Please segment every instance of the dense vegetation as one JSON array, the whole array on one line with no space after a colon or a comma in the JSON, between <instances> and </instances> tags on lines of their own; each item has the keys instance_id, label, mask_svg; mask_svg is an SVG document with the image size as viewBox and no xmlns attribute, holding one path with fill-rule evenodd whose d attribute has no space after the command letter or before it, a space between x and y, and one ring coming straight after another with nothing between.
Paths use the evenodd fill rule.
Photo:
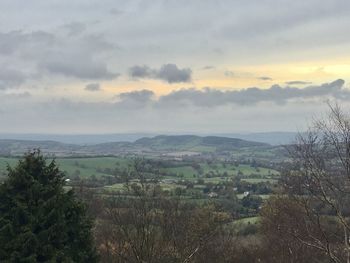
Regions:
<instances>
[{"instance_id":1,"label":"dense vegetation","mask_svg":"<svg viewBox=\"0 0 350 263\"><path fill-rule=\"evenodd\" d=\"M67 157L102 156L131 155L145 155L154 157L167 156L177 157L186 156L202 156L207 158L220 157L230 158L234 154L236 159L243 157L252 157L277 160L283 156L283 148L263 143L232 138L210 136L204 137L189 135L182 135L164 136L164 135L151 138L143 138L139 139L134 142L115 142L85 145L73 144L69 144L52 141L7 140L0 140L0 156L21 156L29 150L27 149L39 148L48 155Z\"/></svg>"},{"instance_id":2,"label":"dense vegetation","mask_svg":"<svg viewBox=\"0 0 350 263\"><path fill-rule=\"evenodd\" d=\"M26 155L15 168L8 168L8 175L6 179L0 186L0 262L96 262L97 258L94 247L91 233L92 221L87 217L84 206L74 197L73 191L64 191L64 176L59 170L54 162L47 164L41 153L36 151Z\"/></svg>"},{"instance_id":3,"label":"dense vegetation","mask_svg":"<svg viewBox=\"0 0 350 263\"><path fill-rule=\"evenodd\" d=\"M268 263L287 262L332 262L337 263L350 261L350 210L348 206L350 195L350 118L337 107L331 107L329 119L317 121L310 131L297 139L296 144L287 146L289 157L272 163L270 157L260 158L245 155L235 158L235 154L210 156L155 157L135 158L130 156L56 159L64 173L57 168L55 161L47 165L45 158L37 152L29 153L14 169L8 168L7 178L0 188L0 243L0 257L2 261L16 262L57 261L92 262L97 259L93 247L96 247L101 262L264 262ZM87 205L88 218L83 207L75 198L73 193ZM0 162L16 162L13 158L2 158ZM90 233L93 228L94 246ZM95 219L92 227L89 217ZM209 138L217 143L217 138ZM165 139L159 136L156 141ZM181 140L194 139L185 137Z\"/></svg>"}]
</instances>

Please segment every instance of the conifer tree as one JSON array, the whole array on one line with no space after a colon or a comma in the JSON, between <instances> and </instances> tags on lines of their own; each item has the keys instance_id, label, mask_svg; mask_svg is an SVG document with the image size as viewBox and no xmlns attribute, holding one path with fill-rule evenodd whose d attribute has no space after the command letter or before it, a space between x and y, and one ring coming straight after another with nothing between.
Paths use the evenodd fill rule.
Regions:
<instances>
[{"instance_id":1,"label":"conifer tree","mask_svg":"<svg viewBox=\"0 0 350 263\"><path fill-rule=\"evenodd\" d=\"M16 167L12 168L8 167L8 177L0 186L0 262L96 262L97 258L91 231L92 222L86 214L85 206L76 199L73 192L64 188L65 181L64 175L59 169L54 161L49 162L41 155L40 151L36 150L25 155L23 159L19 161Z\"/></svg>"}]
</instances>

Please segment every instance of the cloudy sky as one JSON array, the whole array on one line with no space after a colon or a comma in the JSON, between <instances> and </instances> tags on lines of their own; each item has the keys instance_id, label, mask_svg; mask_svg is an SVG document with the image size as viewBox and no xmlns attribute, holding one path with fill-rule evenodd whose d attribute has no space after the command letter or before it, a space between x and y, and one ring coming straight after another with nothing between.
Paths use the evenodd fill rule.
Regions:
<instances>
[{"instance_id":1,"label":"cloudy sky","mask_svg":"<svg viewBox=\"0 0 350 263\"><path fill-rule=\"evenodd\" d=\"M279 0L115 0L37 0L33 1L11 0L1 0L0 5L0 132L33 133L122 133L126 132L187 133L211 133L273 131L292 131L304 129L307 122L326 111L326 100L338 101L346 110L350 108L350 15L350 2L346 0L313 0L301 1Z\"/></svg>"}]
</instances>

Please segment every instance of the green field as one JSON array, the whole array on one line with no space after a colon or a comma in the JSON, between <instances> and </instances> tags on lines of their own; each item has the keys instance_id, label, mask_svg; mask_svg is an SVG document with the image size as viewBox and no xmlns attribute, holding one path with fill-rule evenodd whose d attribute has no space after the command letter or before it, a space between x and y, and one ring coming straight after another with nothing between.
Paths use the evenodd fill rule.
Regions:
<instances>
[{"instance_id":1,"label":"green field","mask_svg":"<svg viewBox=\"0 0 350 263\"><path fill-rule=\"evenodd\" d=\"M132 160L123 158L115 157L97 157L95 158L57 158L56 160L61 170L65 172L69 176L77 174L81 177L89 177L93 175L97 176L104 176L110 175L102 170L109 169L113 169L117 168L122 169L127 169L128 165L132 163ZM18 160L14 158L0 158L0 174L6 172L7 165L14 166Z\"/></svg>"},{"instance_id":2,"label":"green field","mask_svg":"<svg viewBox=\"0 0 350 263\"><path fill-rule=\"evenodd\" d=\"M244 176L256 175L260 176L270 176L274 177L279 175L279 172L275 170L259 167L255 168L245 164L241 164L237 166L230 164L215 163L213 164L203 163L199 163L202 170L201 174L205 176L207 174L217 175L221 175L225 173L229 176L237 176L239 172ZM195 176L199 176L199 172L191 166L182 166L178 167L170 168L165 168L161 169L161 172L176 174L178 176L183 175L184 178L193 178L195 174Z\"/></svg>"},{"instance_id":3,"label":"green field","mask_svg":"<svg viewBox=\"0 0 350 263\"><path fill-rule=\"evenodd\" d=\"M213 192L216 186L225 185L238 175L241 177L241 182L246 182L251 184L266 183L277 183L279 176L279 172L275 170L261 167L255 167L245 164L240 164L224 163L221 161L211 161L207 162L203 161L195 162L177 161L171 160L164 163L160 162L160 168L154 170L159 170L161 176L159 184L162 190L169 194L173 194L189 202L194 202L197 204L204 204L207 202L227 202L227 197L223 194L212 197L208 194ZM60 169L65 172L67 176L74 179L77 176L82 179L86 179L93 176L97 179L103 177L110 176L124 170L132 170L134 158L112 157L86 157L82 158L57 158L56 161ZM96 192L104 196L116 194L124 194L127 190L124 183L114 183L101 185L95 188ZM232 227L243 231L247 225L258 223L258 216L236 220L227 226ZM6 158L0 158L0 175L5 175L7 165L15 166L19 159L14 158ZM269 198L272 194L254 194L265 200ZM242 200L246 195L241 192L236 192L237 200ZM138 183L138 179L132 179L131 182Z\"/></svg>"},{"instance_id":4,"label":"green field","mask_svg":"<svg viewBox=\"0 0 350 263\"><path fill-rule=\"evenodd\" d=\"M56 161L61 169L69 175L74 173L79 169L81 176L85 177L93 175L99 176L107 174L100 170L107 169L113 169L117 168L122 169L127 169L132 163L132 159L117 157L95 157L93 158L57 158ZM215 176L216 174L220 176L225 173L230 177L235 176L240 172L244 176L254 175L255 174L259 176L278 176L279 174L277 171L270 169L258 167L259 168L254 168L248 165L241 164L237 166L231 164L213 163L215 164L199 163L202 170L201 174L203 175L210 174ZM161 168L160 171L168 175L173 175L186 178L192 178L200 175L198 171L191 166L185 165L181 166L166 168ZM17 162L17 158L10 158L0 157L0 172L6 171L7 165L14 166Z\"/></svg>"},{"instance_id":5,"label":"green field","mask_svg":"<svg viewBox=\"0 0 350 263\"><path fill-rule=\"evenodd\" d=\"M0 158L0 177L1 177L6 174L7 171L7 167L10 166L12 167L13 166L17 163L17 159L11 158Z\"/></svg>"},{"instance_id":6,"label":"green field","mask_svg":"<svg viewBox=\"0 0 350 263\"><path fill-rule=\"evenodd\" d=\"M173 174L180 177L181 176L183 175L184 178L189 179L193 178L193 175L198 175L197 171L191 166L182 166L180 167L163 168L159 171L167 174Z\"/></svg>"},{"instance_id":7,"label":"green field","mask_svg":"<svg viewBox=\"0 0 350 263\"><path fill-rule=\"evenodd\" d=\"M213 162L198 162L196 169L190 163L178 161L173 163L174 167L160 168L159 170L164 180L162 188L170 190L180 186L174 181L183 180L187 180L196 184L198 179L202 179L204 183L210 183L217 184L230 180L239 174L242 178L242 180L253 184L263 182L276 183L279 176L279 172L275 170L259 167L254 167L244 164L235 165L230 163L223 163L219 161ZM109 176L119 171L130 169L133 162L133 158L113 157L94 157L86 158L57 158L56 160L61 170L66 173L68 177L78 176L81 178ZM17 158L0 158L0 174L5 174L7 165L13 166L17 163ZM112 189L121 189L120 185L107 186ZM174 182L169 182L165 179L171 180Z\"/></svg>"},{"instance_id":8,"label":"green field","mask_svg":"<svg viewBox=\"0 0 350 263\"><path fill-rule=\"evenodd\" d=\"M234 224L254 224L258 223L259 219L259 217L249 217L240 219L234 221Z\"/></svg>"},{"instance_id":9,"label":"green field","mask_svg":"<svg viewBox=\"0 0 350 263\"><path fill-rule=\"evenodd\" d=\"M254 184L264 182L271 182L269 183L274 184L278 182L278 180L277 179L265 178L243 178L242 181L246 181L246 182Z\"/></svg>"},{"instance_id":10,"label":"green field","mask_svg":"<svg viewBox=\"0 0 350 263\"><path fill-rule=\"evenodd\" d=\"M79 176L86 177L94 175L98 177L102 175L111 175L103 170L108 169L113 169L117 168L122 169L127 169L129 164L131 164L131 161L126 159L115 157L99 157L95 158L88 158L56 159L61 169L69 175L73 175L77 170L81 171Z\"/></svg>"}]
</instances>

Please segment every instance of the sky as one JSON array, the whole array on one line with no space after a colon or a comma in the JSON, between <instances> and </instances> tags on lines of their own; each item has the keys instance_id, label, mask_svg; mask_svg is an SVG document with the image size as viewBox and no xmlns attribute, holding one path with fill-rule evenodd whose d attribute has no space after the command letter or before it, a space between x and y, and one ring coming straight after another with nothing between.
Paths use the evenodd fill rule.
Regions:
<instances>
[{"instance_id":1,"label":"sky","mask_svg":"<svg viewBox=\"0 0 350 263\"><path fill-rule=\"evenodd\" d=\"M36 133L73 134L145 132L160 133L217 133L283 131L303 131L313 119L327 112L327 101L338 102L346 112L350 107L350 4L349 0L313 0L301 1L279 0L114 0L36 0L32 1L12 0L0 0L0 133Z\"/></svg>"}]
</instances>

